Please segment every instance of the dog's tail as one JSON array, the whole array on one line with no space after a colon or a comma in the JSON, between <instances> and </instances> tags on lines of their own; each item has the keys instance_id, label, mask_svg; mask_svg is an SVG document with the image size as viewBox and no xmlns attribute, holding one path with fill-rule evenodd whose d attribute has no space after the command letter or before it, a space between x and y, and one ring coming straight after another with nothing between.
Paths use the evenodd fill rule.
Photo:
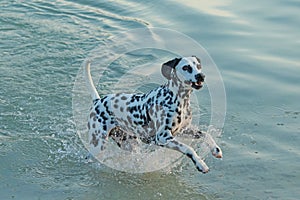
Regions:
<instances>
[{"instance_id":1,"label":"dog's tail","mask_svg":"<svg viewBox=\"0 0 300 200\"><path fill-rule=\"evenodd\" d=\"M88 60L87 62L86 60L85 67L85 77L87 85L93 100L100 99L100 97L95 87L91 76L90 69L90 63L92 63Z\"/></svg>"}]
</instances>

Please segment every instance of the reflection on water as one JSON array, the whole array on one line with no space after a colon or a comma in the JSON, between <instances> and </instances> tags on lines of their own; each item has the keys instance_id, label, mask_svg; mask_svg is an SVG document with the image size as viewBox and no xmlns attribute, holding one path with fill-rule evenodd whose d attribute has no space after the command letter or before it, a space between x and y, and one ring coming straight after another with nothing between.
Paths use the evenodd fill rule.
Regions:
<instances>
[{"instance_id":1,"label":"reflection on water","mask_svg":"<svg viewBox=\"0 0 300 200\"><path fill-rule=\"evenodd\" d=\"M196 0L192 0L187 3L179 2L174 1L174 3L179 3L184 6L188 7L191 9L197 10L201 12L205 13L209 15L221 17L223 17L238 18L233 13L228 10L223 9L224 7L228 7L230 4L230 2L222 2L215 0L210 1L206 1L202 0L203 1Z\"/></svg>"}]
</instances>

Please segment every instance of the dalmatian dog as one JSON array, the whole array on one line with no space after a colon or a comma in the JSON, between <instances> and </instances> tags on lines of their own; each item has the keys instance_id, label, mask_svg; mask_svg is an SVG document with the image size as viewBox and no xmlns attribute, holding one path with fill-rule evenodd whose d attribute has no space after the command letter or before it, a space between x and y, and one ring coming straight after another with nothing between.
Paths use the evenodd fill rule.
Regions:
<instances>
[{"instance_id":1,"label":"dalmatian dog","mask_svg":"<svg viewBox=\"0 0 300 200\"><path fill-rule=\"evenodd\" d=\"M190 158L200 172L207 173L209 169L205 162L199 157L193 148L181 142L176 140L175 135L181 132L190 132L189 127L192 120L192 114L190 106L190 97L193 90L197 90L202 89L205 77L201 70L201 64L200 59L195 56L190 57L176 58L163 64L161 68L162 75L167 79L167 83L144 94L128 94L124 93L110 94L101 99L93 83L90 71L90 60L85 63L85 75L87 82L93 101L93 105L90 112L88 123L88 130L90 146L90 151L93 155L103 150L109 137L113 139L119 147L126 149L127 144L138 139L143 142L147 143L152 143L178 151ZM211 141L209 145L212 155L218 158L222 158L222 152L220 148L210 136ZM193 133L195 137L201 137L205 133L199 132Z\"/></svg>"}]
</instances>

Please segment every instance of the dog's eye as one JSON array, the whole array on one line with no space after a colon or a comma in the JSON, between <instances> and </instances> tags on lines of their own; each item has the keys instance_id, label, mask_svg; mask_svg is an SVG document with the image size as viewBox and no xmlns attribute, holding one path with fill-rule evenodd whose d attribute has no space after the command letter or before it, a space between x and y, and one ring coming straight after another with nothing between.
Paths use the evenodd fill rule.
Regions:
<instances>
[{"instance_id":1,"label":"dog's eye","mask_svg":"<svg viewBox=\"0 0 300 200\"><path fill-rule=\"evenodd\" d=\"M182 69L185 71L188 71L189 73L193 73L191 72L193 71L191 66L189 65L185 65L185 67L184 65Z\"/></svg>"}]
</instances>

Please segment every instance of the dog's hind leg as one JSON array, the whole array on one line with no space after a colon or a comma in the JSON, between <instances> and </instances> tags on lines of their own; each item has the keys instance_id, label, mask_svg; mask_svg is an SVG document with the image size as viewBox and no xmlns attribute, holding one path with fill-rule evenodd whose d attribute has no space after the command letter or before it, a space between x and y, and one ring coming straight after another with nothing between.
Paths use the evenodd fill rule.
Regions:
<instances>
[{"instance_id":1,"label":"dog's hind leg","mask_svg":"<svg viewBox=\"0 0 300 200\"><path fill-rule=\"evenodd\" d=\"M89 150L93 156L97 155L99 153L104 150L105 146L106 141L107 143L108 138L107 129L108 131L107 125L104 123L99 122L98 118L99 116L97 115L92 111L90 115L90 117L89 121L87 125L88 129L88 136L89 146Z\"/></svg>"},{"instance_id":2,"label":"dog's hind leg","mask_svg":"<svg viewBox=\"0 0 300 200\"><path fill-rule=\"evenodd\" d=\"M99 153L105 149L105 144L107 141L107 134L103 132L101 133L100 131L94 130L95 131L91 130L89 132L89 150L93 156L95 156Z\"/></svg>"},{"instance_id":3,"label":"dog's hind leg","mask_svg":"<svg viewBox=\"0 0 300 200\"><path fill-rule=\"evenodd\" d=\"M138 144L138 141L137 136L128 134L128 133L123 130L119 128L115 128L110 132L109 137L113 139L122 150L133 152L135 151Z\"/></svg>"}]
</instances>

